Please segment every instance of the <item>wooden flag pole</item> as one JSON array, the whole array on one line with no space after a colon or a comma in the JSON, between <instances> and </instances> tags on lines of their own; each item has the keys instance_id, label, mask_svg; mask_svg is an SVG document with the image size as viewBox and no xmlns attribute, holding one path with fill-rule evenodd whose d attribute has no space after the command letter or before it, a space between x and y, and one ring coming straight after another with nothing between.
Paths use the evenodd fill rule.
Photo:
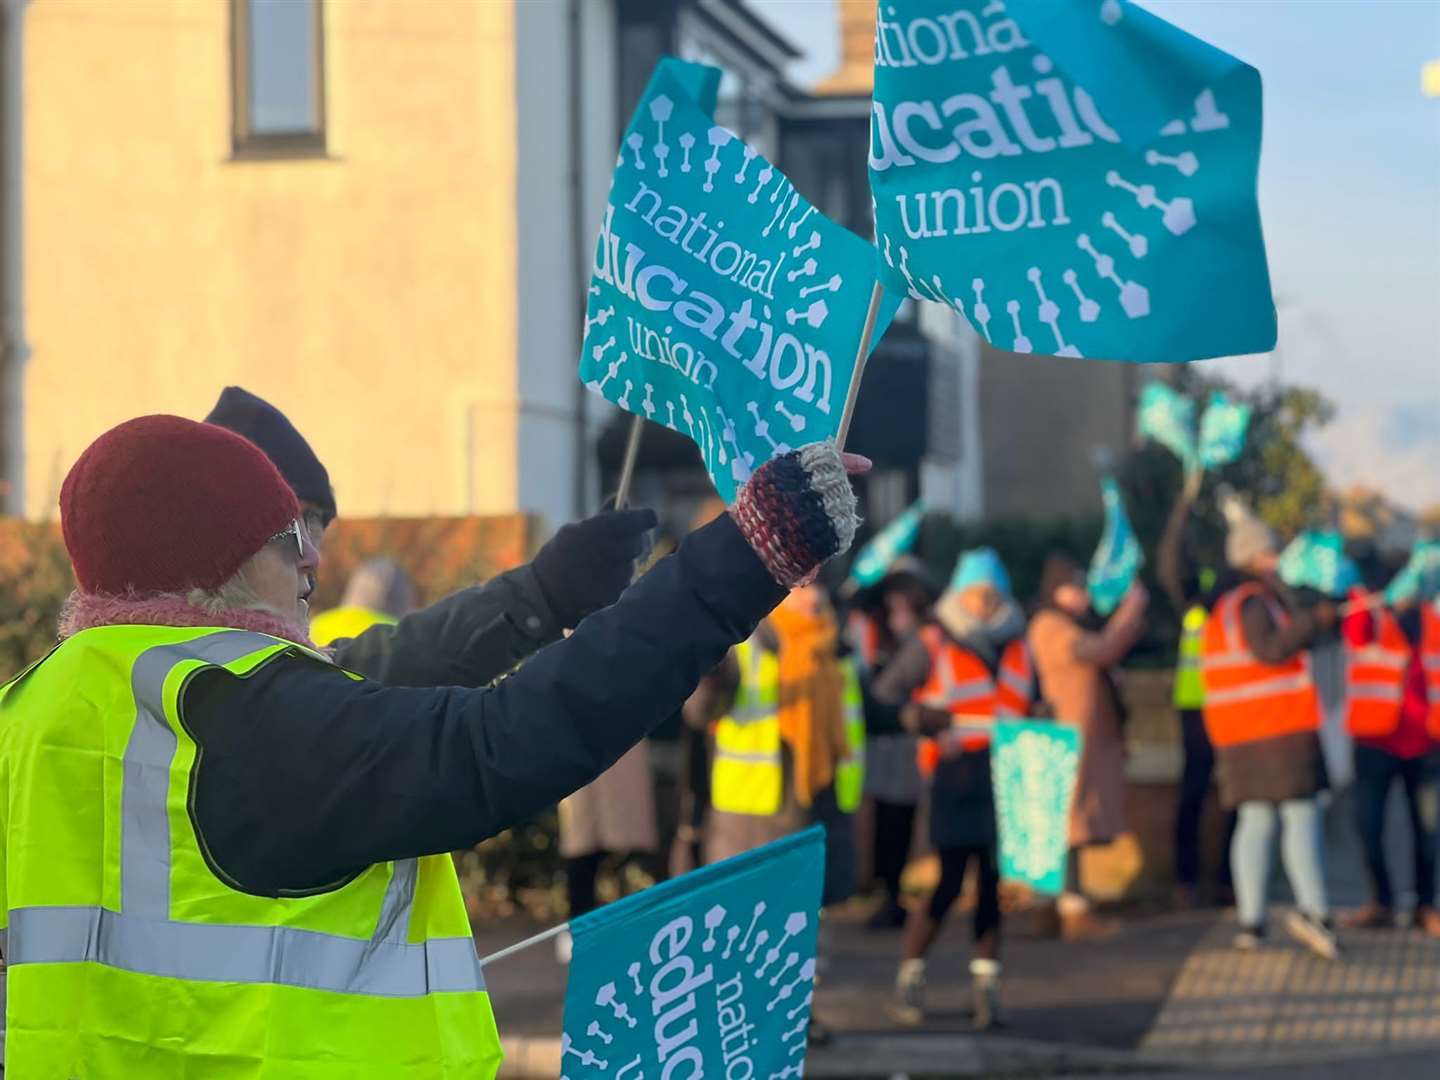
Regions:
<instances>
[{"instance_id":1,"label":"wooden flag pole","mask_svg":"<svg viewBox=\"0 0 1440 1080\"><path fill-rule=\"evenodd\" d=\"M884 289L882 283L877 279L873 286L854 366L853 373L835 440L837 447L843 450L846 444L866 363L870 352L873 335L883 297Z\"/></svg>"},{"instance_id":2,"label":"wooden flag pole","mask_svg":"<svg viewBox=\"0 0 1440 1080\"><path fill-rule=\"evenodd\" d=\"M639 415L633 415L625 448L620 475L613 508L617 511L624 509L628 499L638 456L645 418Z\"/></svg>"}]
</instances>

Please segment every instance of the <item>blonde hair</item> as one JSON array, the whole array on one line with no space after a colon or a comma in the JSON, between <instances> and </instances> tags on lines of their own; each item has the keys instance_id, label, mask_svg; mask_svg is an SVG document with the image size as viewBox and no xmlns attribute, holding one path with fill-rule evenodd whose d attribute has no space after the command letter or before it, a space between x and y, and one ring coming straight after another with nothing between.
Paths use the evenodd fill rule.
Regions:
<instances>
[{"instance_id":1,"label":"blonde hair","mask_svg":"<svg viewBox=\"0 0 1440 1080\"><path fill-rule=\"evenodd\" d=\"M217 614L229 611L256 611L282 618L291 618L264 601L248 580L247 572L258 553L240 568L230 580L215 588L191 590L182 597L187 604L207 612Z\"/></svg>"}]
</instances>

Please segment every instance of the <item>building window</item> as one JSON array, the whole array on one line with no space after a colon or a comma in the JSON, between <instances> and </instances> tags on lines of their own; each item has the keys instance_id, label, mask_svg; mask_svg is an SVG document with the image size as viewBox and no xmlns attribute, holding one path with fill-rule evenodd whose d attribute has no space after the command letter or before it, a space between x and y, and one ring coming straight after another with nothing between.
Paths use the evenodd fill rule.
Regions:
<instances>
[{"instance_id":1,"label":"building window","mask_svg":"<svg viewBox=\"0 0 1440 1080\"><path fill-rule=\"evenodd\" d=\"M234 148L237 155L281 156L324 153L325 147L323 0L232 0L233 24L232 52L233 58Z\"/></svg>"}]
</instances>

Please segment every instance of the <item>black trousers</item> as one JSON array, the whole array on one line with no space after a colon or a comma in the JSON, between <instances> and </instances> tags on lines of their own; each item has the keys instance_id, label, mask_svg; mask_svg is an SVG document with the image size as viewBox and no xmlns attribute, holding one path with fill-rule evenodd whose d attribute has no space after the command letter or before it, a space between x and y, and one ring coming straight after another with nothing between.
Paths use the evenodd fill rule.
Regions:
<instances>
[{"instance_id":1,"label":"black trousers","mask_svg":"<svg viewBox=\"0 0 1440 1080\"><path fill-rule=\"evenodd\" d=\"M1355 802L1358 826L1375 902L1386 907L1393 907L1393 894L1384 847L1384 828L1388 795L1395 780L1401 781L1410 823L1418 907L1434 907L1436 892L1436 854L1437 836L1440 832L1440 763L1435 755L1412 759L1403 759L1374 747L1356 745L1354 752L1355 772Z\"/></svg>"},{"instance_id":2,"label":"black trousers","mask_svg":"<svg viewBox=\"0 0 1440 1080\"><path fill-rule=\"evenodd\" d=\"M928 907L928 915L937 924L942 922L961 893L967 865L973 858L977 865L978 895L974 915L973 934L976 941L998 931L1001 921L999 898L999 877L995 847L988 846L940 847L941 876Z\"/></svg>"},{"instance_id":3,"label":"black trousers","mask_svg":"<svg viewBox=\"0 0 1440 1080\"><path fill-rule=\"evenodd\" d=\"M916 805L889 802L875 798L873 862L875 875L882 884L888 899L895 904L899 901L903 871L909 859L916 814Z\"/></svg>"},{"instance_id":4,"label":"black trousers","mask_svg":"<svg viewBox=\"0 0 1440 1080\"><path fill-rule=\"evenodd\" d=\"M1203 806L1211 784L1215 761L1214 751L1204 726L1201 710L1179 710L1184 758L1175 827L1176 880L1180 885L1193 887L1198 883L1200 863L1200 826ZM1233 811L1226 815L1225 857L1220 860L1219 883L1228 887L1231 876L1228 853L1237 818Z\"/></svg>"}]
</instances>

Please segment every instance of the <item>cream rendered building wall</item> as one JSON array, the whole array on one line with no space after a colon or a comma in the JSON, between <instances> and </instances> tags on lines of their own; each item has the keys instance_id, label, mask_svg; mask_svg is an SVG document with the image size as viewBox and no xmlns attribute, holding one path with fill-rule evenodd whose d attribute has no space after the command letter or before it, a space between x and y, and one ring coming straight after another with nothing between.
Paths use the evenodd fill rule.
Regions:
<instances>
[{"instance_id":1,"label":"cream rendered building wall","mask_svg":"<svg viewBox=\"0 0 1440 1080\"><path fill-rule=\"evenodd\" d=\"M517 508L516 131L513 9L509 3L329 0L326 6L328 160L232 162L228 0L32 0L26 19L25 142L27 321L33 352L24 381L24 506L29 517L50 517L63 473L87 443L108 426L137 414L164 411L200 418L226 383L239 382L285 409L329 466L343 514L505 513Z\"/></svg>"}]
</instances>

